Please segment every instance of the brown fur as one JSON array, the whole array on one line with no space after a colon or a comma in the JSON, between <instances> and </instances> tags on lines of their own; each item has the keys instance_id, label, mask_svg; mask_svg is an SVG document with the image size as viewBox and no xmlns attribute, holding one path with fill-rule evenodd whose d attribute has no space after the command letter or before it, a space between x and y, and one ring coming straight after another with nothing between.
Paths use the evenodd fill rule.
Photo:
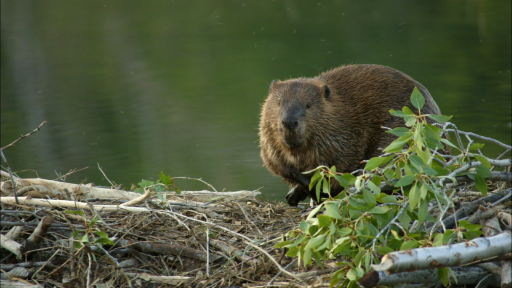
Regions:
<instances>
[{"instance_id":1,"label":"brown fur","mask_svg":"<svg viewBox=\"0 0 512 288\"><path fill-rule=\"evenodd\" d=\"M308 190L311 175L305 175L301 173L323 165L330 167L335 165L339 173L351 172L362 167L361 161L378 155L382 152L377 148L384 148L396 138L380 127L384 126L392 128L405 125L402 119L389 114L390 109L400 110L404 105L417 112L410 101L410 96L415 86L421 91L426 101L421 113L440 114L440 110L425 87L405 74L392 68L378 65L347 65L325 72L314 78L300 78L279 82L274 81L270 88L270 93L263 106L260 125L261 156L266 167L273 173L282 177L292 188L286 197L289 204L295 206L308 196L316 200L314 193ZM332 188L332 193L337 194L342 190L337 182Z\"/></svg>"}]
</instances>

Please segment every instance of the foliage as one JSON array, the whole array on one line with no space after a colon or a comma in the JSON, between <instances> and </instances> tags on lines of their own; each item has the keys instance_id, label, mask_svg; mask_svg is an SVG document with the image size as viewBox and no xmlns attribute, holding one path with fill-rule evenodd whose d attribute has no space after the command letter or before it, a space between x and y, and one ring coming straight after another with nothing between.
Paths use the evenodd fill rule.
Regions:
<instances>
[{"instance_id":1,"label":"foliage","mask_svg":"<svg viewBox=\"0 0 512 288\"><path fill-rule=\"evenodd\" d=\"M148 180L142 180L134 189L134 191L140 193L144 193L144 189L147 188L157 193L158 198L165 203L165 199L166 191L174 190L178 194L182 193L181 192L180 188L174 184L174 179L169 176L164 174L163 171L159 174L159 178L156 182Z\"/></svg>"},{"instance_id":2,"label":"foliage","mask_svg":"<svg viewBox=\"0 0 512 288\"><path fill-rule=\"evenodd\" d=\"M74 249L77 250L86 246L93 245L102 247L104 244L111 245L115 245L109 238L107 233L101 230L97 227L95 227L96 223L101 222L98 218L98 214L94 215L92 219L88 222L84 212L80 210L74 211L70 210L66 210L65 213L78 215L83 217L85 229L83 230L77 230L73 231L72 236L76 241L74 241Z\"/></svg>"},{"instance_id":3,"label":"foliage","mask_svg":"<svg viewBox=\"0 0 512 288\"><path fill-rule=\"evenodd\" d=\"M321 166L303 173L313 173L309 189L315 189L317 198L323 201L309 215L305 221L301 221L298 228L287 233L286 241L279 242L276 247L288 248L287 256L296 257L302 265L310 265L314 261L319 265L328 260L336 259L339 270L332 274L331 286L341 284L341 287L357 287L356 281L368 271L372 263L378 264L381 256L393 251L435 246L471 239L481 235L480 226L463 221L454 229L438 230L439 224L449 207L454 207L451 199L457 186L456 177L465 175L474 180L476 188L485 196L487 192L486 178L492 177L489 160L483 155L470 153L470 151L478 151L484 144L470 143L465 149L458 138L458 147L445 138L445 128L450 117L441 115L421 114L425 100L416 87L411 96L411 101L419 113L415 114L406 106L400 111L390 110L390 114L404 119L406 127L395 128L387 132L399 137L383 150L386 154L370 159L357 176L347 173L337 173L335 167ZM332 181L337 181L345 189L338 195L331 198L330 191ZM443 268L438 273L443 283L448 284L449 269ZM440 212L437 219L429 215L429 205L438 207ZM461 152L458 156L441 155L449 146L451 150Z\"/></svg>"}]
</instances>

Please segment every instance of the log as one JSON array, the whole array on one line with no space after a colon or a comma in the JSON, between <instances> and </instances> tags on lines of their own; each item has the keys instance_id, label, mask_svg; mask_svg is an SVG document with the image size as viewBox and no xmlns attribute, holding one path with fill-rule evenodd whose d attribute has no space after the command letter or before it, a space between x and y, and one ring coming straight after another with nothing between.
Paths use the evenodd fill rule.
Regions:
<instances>
[{"instance_id":1,"label":"log","mask_svg":"<svg viewBox=\"0 0 512 288\"><path fill-rule=\"evenodd\" d=\"M389 273L394 273L406 271L457 266L473 262L480 259L485 259L512 252L512 234L507 231L495 236L476 238L466 242L457 244L437 247L418 248L409 250L392 252L384 255L380 264L370 266L376 271L385 271Z\"/></svg>"}]
</instances>

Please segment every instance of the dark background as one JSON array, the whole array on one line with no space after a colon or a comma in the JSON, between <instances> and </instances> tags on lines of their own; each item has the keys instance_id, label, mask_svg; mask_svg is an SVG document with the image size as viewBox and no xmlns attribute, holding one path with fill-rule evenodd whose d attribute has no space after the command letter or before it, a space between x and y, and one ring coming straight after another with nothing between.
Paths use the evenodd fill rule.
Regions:
<instances>
[{"instance_id":1,"label":"dark background","mask_svg":"<svg viewBox=\"0 0 512 288\"><path fill-rule=\"evenodd\" d=\"M246 1L1 1L1 145L5 146L23 134L30 132L44 120L48 121L41 131L4 151L12 167L23 177L57 178L55 171L64 174L74 168L90 167L67 178L71 182L93 182L97 185L109 185L96 166L99 162L111 180L129 186L143 179L156 180L161 170L170 175L202 178L220 190L252 190L258 188L271 199L283 199L287 186L261 166L257 133L260 109L272 80L315 75L343 64L372 63L390 66L405 72L428 88L444 114L455 116L452 120L460 128L511 144L511 4L510 0L486 1ZM198 181L179 180L177 185L186 190L207 188ZM496 157L502 150L488 143L483 152Z\"/></svg>"}]
</instances>

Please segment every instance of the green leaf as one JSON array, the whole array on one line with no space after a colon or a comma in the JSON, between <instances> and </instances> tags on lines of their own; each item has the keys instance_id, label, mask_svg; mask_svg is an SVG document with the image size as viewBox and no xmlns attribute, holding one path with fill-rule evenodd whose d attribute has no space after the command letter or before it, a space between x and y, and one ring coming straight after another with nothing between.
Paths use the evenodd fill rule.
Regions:
<instances>
[{"instance_id":1,"label":"green leaf","mask_svg":"<svg viewBox=\"0 0 512 288\"><path fill-rule=\"evenodd\" d=\"M480 166L476 166L475 169L476 174L477 174L483 177L484 178L492 178L493 176L492 171L491 173L490 169L483 165L478 165Z\"/></svg>"},{"instance_id":2,"label":"green leaf","mask_svg":"<svg viewBox=\"0 0 512 288\"><path fill-rule=\"evenodd\" d=\"M338 219L342 219L341 215L340 215L338 206L336 202L326 202L324 203L325 209L326 209L324 214L333 218Z\"/></svg>"},{"instance_id":3,"label":"green leaf","mask_svg":"<svg viewBox=\"0 0 512 288\"><path fill-rule=\"evenodd\" d=\"M279 242L273 247L276 248L281 248L286 246L294 242L290 241L281 241L283 242Z\"/></svg>"},{"instance_id":4,"label":"green leaf","mask_svg":"<svg viewBox=\"0 0 512 288\"><path fill-rule=\"evenodd\" d=\"M347 279L349 279L351 281L355 281L357 280L356 269L354 268L350 268L348 272L346 274Z\"/></svg>"},{"instance_id":5,"label":"green leaf","mask_svg":"<svg viewBox=\"0 0 512 288\"><path fill-rule=\"evenodd\" d=\"M425 164L421 158L419 156L415 155L411 155L410 157L409 155L409 159L412 164L416 166L417 169L421 171L421 168L425 166Z\"/></svg>"},{"instance_id":6,"label":"green leaf","mask_svg":"<svg viewBox=\"0 0 512 288\"><path fill-rule=\"evenodd\" d=\"M400 137L401 136L405 136L411 133L409 129L405 127L398 127L391 130L387 130L386 133L389 133Z\"/></svg>"},{"instance_id":7,"label":"green leaf","mask_svg":"<svg viewBox=\"0 0 512 288\"><path fill-rule=\"evenodd\" d=\"M444 267L445 268L439 268L437 271L438 276L442 283L445 287L448 286L449 282L449 273L448 268Z\"/></svg>"},{"instance_id":8,"label":"green leaf","mask_svg":"<svg viewBox=\"0 0 512 288\"><path fill-rule=\"evenodd\" d=\"M425 101L424 97L421 93L417 87L415 87L411 95L411 101L414 107L420 110L421 109L422 109L425 103Z\"/></svg>"},{"instance_id":9,"label":"green leaf","mask_svg":"<svg viewBox=\"0 0 512 288\"><path fill-rule=\"evenodd\" d=\"M486 198L488 190L486 181L485 180L481 175L477 174L475 174L475 186Z\"/></svg>"},{"instance_id":10,"label":"green leaf","mask_svg":"<svg viewBox=\"0 0 512 288\"><path fill-rule=\"evenodd\" d=\"M305 233L304 235L303 233L297 240L288 246L288 248L291 248L296 246L304 242L304 240L306 237Z\"/></svg>"},{"instance_id":11,"label":"green leaf","mask_svg":"<svg viewBox=\"0 0 512 288\"><path fill-rule=\"evenodd\" d=\"M93 217L88 225L90 227L92 227L98 220L98 215L96 215L98 214L94 215L94 217Z\"/></svg>"},{"instance_id":12,"label":"green leaf","mask_svg":"<svg viewBox=\"0 0 512 288\"><path fill-rule=\"evenodd\" d=\"M470 144L469 150L477 150L482 148L486 145L485 144L479 143L475 143L471 145Z\"/></svg>"},{"instance_id":13,"label":"green leaf","mask_svg":"<svg viewBox=\"0 0 512 288\"><path fill-rule=\"evenodd\" d=\"M363 197L365 201L370 207L374 207L376 204L376 199L374 194L366 189L363 189ZM376 184L371 183L374 185Z\"/></svg>"},{"instance_id":14,"label":"green leaf","mask_svg":"<svg viewBox=\"0 0 512 288\"><path fill-rule=\"evenodd\" d=\"M305 221L301 221L299 225L299 227L300 227L302 231L307 232L309 228L310 224L309 223Z\"/></svg>"},{"instance_id":15,"label":"green leaf","mask_svg":"<svg viewBox=\"0 0 512 288\"><path fill-rule=\"evenodd\" d=\"M423 141L422 133L423 129L423 123L419 122L416 125L414 134L414 138L417 148L421 150L422 149L424 144Z\"/></svg>"},{"instance_id":16,"label":"green leaf","mask_svg":"<svg viewBox=\"0 0 512 288\"><path fill-rule=\"evenodd\" d=\"M321 193L322 182L326 180L323 177L321 180L320 179L316 185L315 195L316 195L318 203L319 201L320 203Z\"/></svg>"},{"instance_id":17,"label":"green leaf","mask_svg":"<svg viewBox=\"0 0 512 288\"><path fill-rule=\"evenodd\" d=\"M166 176L162 170L161 173L159 175L159 183L161 183L168 186L173 186L173 179L169 176L167 174Z\"/></svg>"},{"instance_id":18,"label":"green leaf","mask_svg":"<svg viewBox=\"0 0 512 288\"><path fill-rule=\"evenodd\" d=\"M389 207L385 206L377 206L372 208L367 211L367 214L385 214L389 209Z\"/></svg>"},{"instance_id":19,"label":"green leaf","mask_svg":"<svg viewBox=\"0 0 512 288\"><path fill-rule=\"evenodd\" d=\"M411 109L407 106L405 106L402 108L402 112L406 115L414 115L414 114Z\"/></svg>"},{"instance_id":20,"label":"green leaf","mask_svg":"<svg viewBox=\"0 0 512 288\"><path fill-rule=\"evenodd\" d=\"M321 203L310 212L306 220L309 220L313 218L323 206L323 203Z\"/></svg>"},{"instance_id":21,"label":"green leaf","mask_svg":"<svg viewBox=\"0 0 512 288\"><path fill-rule=\"evenodd\" d=\"M467 220L463 220L459 222L459 227L462 227L469 231L471 231L476 232L481 230L482 226L477 224L472 224Z\"/></svg>"},{"instance_id":22,"label":"green leaf","mask_svg":"<svg viewBox=\"0 0 512 288\"><path fill-rule=\"evenodd\" d=\"M404 229L407 230L409 229L409 225L411 224L411 217L409 217L409 213L408 215L404 210L404 214L403 212L398 218L398 222L399 220L401 224L402 222L402 226L404 226Z\"/></svg>"},{"instance_id":23,"label":"green leaf","mask_svg":"<svg viewBox=\"0 0 512 288\"><path fill-rule=\"evenodd\" d=\"M418 216L418 225L421 226L424 221L426 216L427 216L428 209L428 205L427 201L421 201L419 205Z\"/></svg>"},{"instance_id":24,"label":"green leaf","mask_svg":"<svg viewBox=\"0 0 512 288\"><path fill-rule=\"evenodd\" d=\"M302 261L303 259L304 266L306 266L311 263L311 259L312 251L311 249L304 249L304 253L302 259L303 257Z\"/></svg>"},{"instance_id":25,"label":"green leaf","mask_svg":"<svg viewBox=\"0 0 512 288\"><path fill-rule=\"evenodd\" d=\"M329 247L330 247L331 243L331 237L327 237L325 242L321 245L316 248L315 251L320 251Z\"/></svg>"},{"instance_id":26,"label":"green leaf","mask_svg":"<svg viewBox=\"0 0 512 288\"><path fill-rule=\"evenodd\" d=\"M89 241L88 235L86 234L80 238L80 242L84 243L88 243Z\"/></svg>"},{"instance_id":27,"label":"green leaf","mask_svg":"<svg viewBox=\"0 0 512 288\"><path fill-rule=\"evenodd\" d=\"M391 248L386 246L378 246L377 249L380 254L384 255L386 254L395 251Z\"/></svg>"},{"instance_id":28,"label":"green leaf","mask_svg":"<svg viewBox=\"0 0 512 288\"><path fill-rule=\"evenodd\" d=\"M328 193L326 194L330 195L330 183L329 179L325 178L323 180L323 185L322 189L323 193ZM320 196L319 199L320 201Z\"/></svg>"},{"instance_id":29,"label":"green leaf","mask_svg":"<svg viewBox=\"0 0 512 288\"><path fill-rule=\"evenodd\" d=\"M285 254L289 257L297 257L299 250L297 247L291 247L293 248L289 248L288 252Z\"/></svg>"},{"instance_id":30,"label":"green leaf","mask_svg":"<svg viewBox=\"0 0 512 288\"><path fill-rule=\"evenodd\" d=\"M418 183L415 183L411 188L409 192L409 205L410 211L413 211L418 203L421 197L420 196L420 192L417 186L418 186Z\"/></svg>"},{"instance_id":31,"label":"green leaf","mask_svg":"<svg viewBox=\"0 0 512 288\"><path fill-rule=\"evenodd\" d=\"M109 239L108 234L106 232L102 231L95 231L97 232L93 232L101 238L104 238Z\"/></svg>"},{"instance_id":32,"label":"green leaf","mask_svg":"<svg viewBox=\"0 0 512 288\"><path fill-rule=\"evenodd\" d=\"M101 244L114 245L114 242L108 238L100 238L98 239L93 243L97 244Z\"/></svg>"},{"instance_id":33,"label":"green leaf","mask_svg":"<svg viewBox=\"0 0 512 288\"><path fill-rule=\"evenodd\" d=\"M483 164L481 165L483 165L488 168L491 168L491 165L486 157L479 155L474 155L475 158Z\"/></svg>"},{"instance_id":34,"label":"green leaf","mask_svg":"<svg viewBox=\"0 0 512 288\"><path fill-rule=\"evenodd\" d=\"M382 196L381 201L383 203L398 203L398 201L395 196L389 195L387 195L383 197Z\"/></svg>"},{"instance_id":35,"label":"green leaf","mask_svg":"<svg viewBox=\"0 0 512 288\"><path fill-rule=\"evenodd\" d=\"M425 136L426 138L430 140L439 140L441 139L440 135L441 133L441 129L433 125L429 124L425 124L425 130L424 128Z\"/></svg>"},{"instance_id":36,"label":"green leaf","mask_svg":"<svg viewBox=\"0 0 512 288\"><path fill-rule=\"evenodd\" d=\"M443 239L444 235L441 233L437 233L434 238L433 245L435 247L439 247L443 245Z\"/></svg>"},{"instance_id":37,"label":"green leaf","mask_svg":"<svg viewBox=\"0 0 512 288\"><path fill-rule=\"evenodd\" d=\"M307 250L313 249L314 248L318 246L323 243L325 239L325 235L321 234L323 235L319 235L311 239L307 244L304 249Z\"/></svg>"},{"instance_id":38,"label":"green leaf","mask_svg":"<svg viewBox=\"0 0 512 288\"><path fill-rule=\"evenodd\" d=\"M442 138L441 141L442 142L456 149L460 149L448 140L444 138Z\"/></svg>"},{"instance_id":39,"label":"green leaf","mask_svg":"<svg viewBox=\"0 0 512 288\"><path fill-rule=\"evenodd\" d=\"M398 187L405 186L409 185L414 182L415 178L416 180L416 175L408 175L403 177L393 186Z\"/></svg>"},{"instance_id":40,"label":"green leaf","mask_svg":"<svg viewBox=\"0 0 512 288\"><path fill-rule=\"evenodd\" d=\"M318 180L320 180L323 175L322 176L321 170L317 170L313 176L312 177L310 181L309 188L309 190L311 190L315 184L316 184Z\"/></svg>"},{"instance_id":41,"label":"green leaf","mask_svg":"<svg viewBox=\"0 0 512 288\"><path fill-rule=\"evenodd\" d=\"M438 171L435 169L428 166L426 167L424 167L423 170L424 173L430 176L434 176L438 174Z\"/></svg>"},{"instance_id":42,"label":"green leaf","mask_svg":"<svg viewBox=\"0 0 512 288\"><path fill-rule=\"evenodd\" d=\"M404 242L401 246L399 250L406 250L413 249L419 247L419 245L418 241L414 240L409 240L405 242Z\"/></svg>"},{"instance_id":43,"label":"green leaf","mask_svg":"<svg viewBox=\"0 0 512 288\"><path fill-rule=\"evenodd\" d=\"M139 186L143 188L150 186L156 184L154 183L156 182L147 180L143 180L137 184L139 185Z\"/></svg>"},{"instance_id":44,"label":"green leaf","mask_svg":"<svg viewBox=\"0 0 512 288\"><path fill-rule=\"evenodd\" d=\"M348 227L344 227L344 228L338 230L338 235L341 237L343 237L352 233L353 231L352 229Z\"/></svg>"},{"instance_id":45,"label":"green leaf","mask_svg":"<svg viewBox=\"0 0 512 288\"><path fill-rule=\"evenodd\" d=\"M323 228L324 227L328 227L332 222L332 218L328 216L324 215L319 215L317 216L318 222L319 227Z\"/></svg>"},{"instance_id":46,"label":"green leaf","mask_svg":"<svg viewBox=\"0 0 512 288\"><path fill-rule=\"evenodd\" d=\"M367 184L368 188L370 188L375 194L379 194L381 191L380 187L376 185L376 184L371 181L368 181Z\"/></svg>"},{"instance_id":47,"label":"green leaf","mask_svg":"<svg viewBox=\"0 0 512 288\"><path fill-rule=\"evenodd\" d=\"M405 125L408 127L411 127L416 123L417 119L416 117L412 116L406 116L404 117L405 121Z\"/></svg>"},{"instance_id":48,"label":"green leaf","mask_svg":"<svg viewBox=\"0 0 512 288\"><path fill-rule=\"evenodd\" d=\"M364 169L368 171L374 170L375 168L379 167L386 158L384 157L373 157L367 162Z\"/></svg>"},{"instance_id":49,"label":"green leaf","mask_svg":"<svg viewBox=\"0 0 512 288\"><path fill-rule=\"evenodd\" d=\"M403 149L403 145L407 143L407 140L400 140L400 138L395 140L386 147L383 151L387 153L399 152L400 151Z\"/></svg>"},{"instance_id":50,"label":"green leaf","mask_svg":"<svg viewBox=\"0 0 512 288\"><path fill-rule=\"evenodd\" d=\"M426 200L425 199L427 195L428 191L427 187L425 183L422 183L421 187L420 188L420 195L422 200Z\"/></svg>"},{"instance_id":51,"label":"green leaf","mask_svg":"<svg viewBox=\"0 0 512 288\"><path fill-rule=\"evenodd\" d=\"M432 114L428 114L427 116L436 121L440 123L444 123L450 120L453 116L438 115Z\"/></svg>"},{"instance_id":52,"label":"green leaf","mask_svg":"<svg viewBox=\"0 0 512 288\"><path fill-rule=\"evenodd\" d=\"M344 178L336 174L335 173L334 177L340 184L343 187L348 188L351 186L347 183L349 182Z\"/></svg>"},{"instance_id":53,"label":"green leaf","mask_svg":"<svg viewBox=\"0 0 512 288\"><path fill-rule=\"evenodd\" d=\"M83 211L79 210L74 211L72 210L65 210L65 213L79 215L85 218L86 217Z\"/></svg>"}]
</instances>

